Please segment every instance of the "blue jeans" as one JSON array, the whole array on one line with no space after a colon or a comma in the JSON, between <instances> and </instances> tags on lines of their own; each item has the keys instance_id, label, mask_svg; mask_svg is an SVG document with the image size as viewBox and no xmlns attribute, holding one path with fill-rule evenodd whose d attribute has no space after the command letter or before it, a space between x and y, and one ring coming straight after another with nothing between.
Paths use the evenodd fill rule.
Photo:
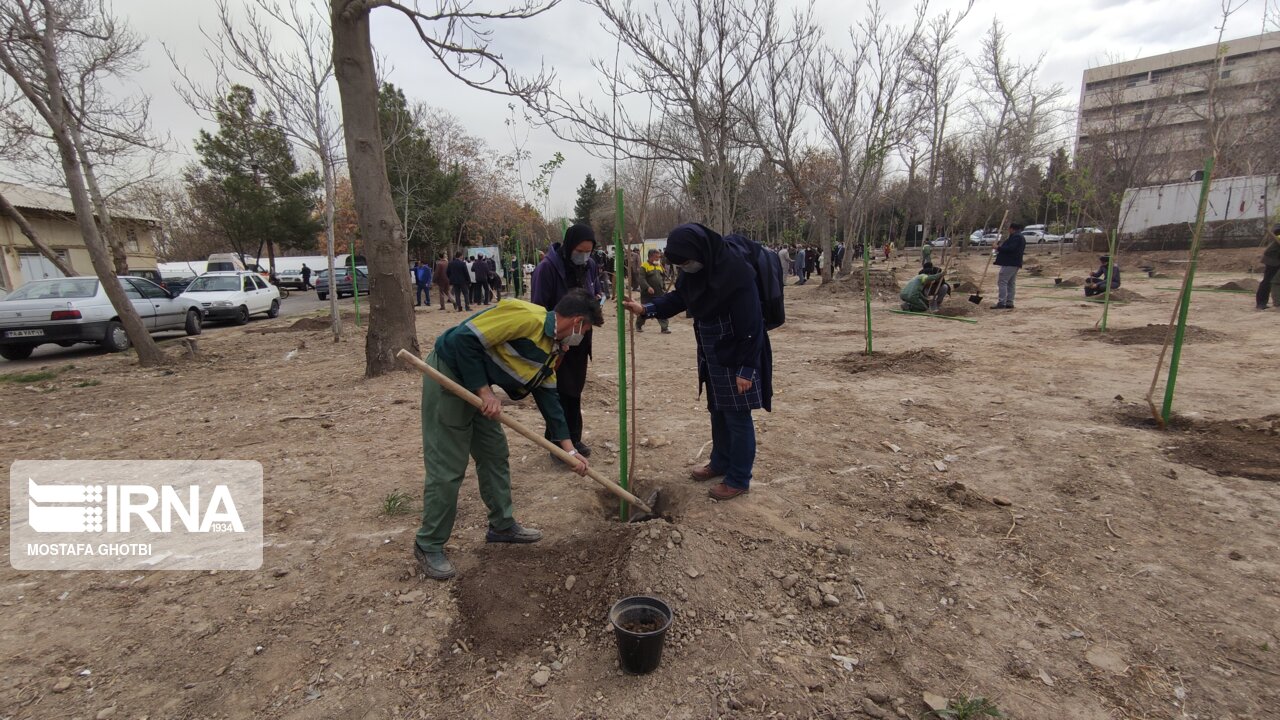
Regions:
<instances>
[{"instance_id":1,"label":"blue jeans","mask_svg":"<svg viewBox=\"0 0 1280 720\"><path fill-rule=\"evenodd\" d=\"M724 472L723 482L728 486L740 489L749 489L756 450L756 436L750 410L711 410L712 442L712 450L709 464L713 470Z\"/></svg>"},{"instance_id":2,"label":"blue jeans","mask_svg":"<svg viewBox=\"0 0 1280 720\"><path fill-rule=\"evenodd\" d=\"M418 305L424 304L423 297L425 294L425 304L429 306L431 304L430 293L430 285L426 284L416 284L416 300Z\"/></svg>"}]
</instances>

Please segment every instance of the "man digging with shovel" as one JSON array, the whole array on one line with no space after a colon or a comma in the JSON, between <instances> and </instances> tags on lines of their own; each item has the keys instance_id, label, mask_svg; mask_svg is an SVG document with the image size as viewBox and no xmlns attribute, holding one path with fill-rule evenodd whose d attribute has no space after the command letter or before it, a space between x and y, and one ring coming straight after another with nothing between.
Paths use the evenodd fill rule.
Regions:
<instances>
[{"instance_id":1,"label":"man digging with shovel","mask_svg":"<svg viewBox=\"0 0 1280 720\"><path fill-rule=\"evenodd\" d=\"M458 494L470 456L475 459L481 499L489 510L486 542L531 543L542 539L541 531L520 526L513 517L507 438L497 418L501 413L501 402L489 387L495 384L516 400L532 394L549 430L550 438L580 463L574 470L584 476L589 466L574 448L555 384L555 371L566 348L578 345L594 325L604 324L599 303L583 289L572 289L549 311L541 306L515 299L505 299L440 335L425 363L478 396L483 404L478 409L429 378L424 378L421 409L422 439L425 471L422 522L416 536L414 555L426 576L445 581L457 573L443 551L454 526Z\"/></svg>"}]
</instances>

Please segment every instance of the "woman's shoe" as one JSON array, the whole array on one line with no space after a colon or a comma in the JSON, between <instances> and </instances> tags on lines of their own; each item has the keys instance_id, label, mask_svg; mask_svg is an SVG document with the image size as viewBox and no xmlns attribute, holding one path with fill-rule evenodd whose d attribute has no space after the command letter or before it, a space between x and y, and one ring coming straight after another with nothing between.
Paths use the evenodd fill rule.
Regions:
<instances>
[{"instance_id":1,"label":"woman's shoe","mask_svg":"<svg viewBox=\"0 0 1280 720\"><path fill-rule=\"evenodd\" d=\"M718 477L722 477L725 473L713 469L709 463L690 472L691 478L696 481L707 481Z\"/></svg>"},{"instance_id":2,"label":"woman's shoe","mask_svg":"<svg viewBox=\"0 0 1280 720\"><path fill-rule=\"evenodd\" d=\"M710 488L708 495L713 499L720 501L725 501L733 499L748 492L748 489L731 487L722 482Z\"/></svg>"}]
</instances>

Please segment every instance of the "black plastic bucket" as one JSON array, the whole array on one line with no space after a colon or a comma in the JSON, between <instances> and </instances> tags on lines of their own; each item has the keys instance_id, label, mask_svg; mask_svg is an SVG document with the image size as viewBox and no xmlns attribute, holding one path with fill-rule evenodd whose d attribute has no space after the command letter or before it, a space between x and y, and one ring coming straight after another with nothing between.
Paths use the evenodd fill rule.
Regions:
<instances>
[{"instance_id":1,"label":"black plastic bucket","mask_svg":"<svg viewBox=\"0 0 1280 720\"><path fill-rule=\"evenodd\" d=\"M673 612L666 603L656 598L645 596L633 596L618 601L611 609L609 615L618 649L620 666L625 673L636 675L646 674L653 671L660 665L665 636L672 622Z\"/></svg>"}]
</instances>

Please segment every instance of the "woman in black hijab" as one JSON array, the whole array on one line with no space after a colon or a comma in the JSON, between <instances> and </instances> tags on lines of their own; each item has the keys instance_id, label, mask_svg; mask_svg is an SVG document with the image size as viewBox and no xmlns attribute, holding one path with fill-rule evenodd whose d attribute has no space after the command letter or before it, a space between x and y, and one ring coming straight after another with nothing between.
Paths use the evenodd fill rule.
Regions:
<instances>
[{"instance_id":1,"label":"woman in black hijab","mask_svg":"<svg viewBox=\"0 0 1280 720\"><path fill-rule=\"evenodd\" d=\"M665 252L666 260L680 269L674 290L644 305L630 299L623 304L632 314L665 319L686 311L693 315L697 347L699 393L706 389L712 429L712 452L708 464L691 472L693 479L701 481L722 477L722 481L708 491L713 500L728 500L748 492L757 447L751 411L757 409L771 410L772 382L771 350L764 325L754 269L715 233L701 224L684 224L670 231Z\"/></svg>"},{"instance_id":2,"label":"woman in black hijab","mask_svg":"<svg viewBox=\"0 0 1280 720\"><path fill-rule=\"evenodd\" d=\"M552 244L534 271L531 282L531 301L550 310L573 288L582 288L599 301L603 296L598 267L591 255L596 245L595 233L589 225L576 224L567 228L563 242ZM556 371L557 389L575 448L584 457L590 456L592 450L582 442L583 422L581 411L581 398L586 382L588 363L591 353L591 333L587 333L579 345L569 348Z\"/></svg>"}]
</instances>

